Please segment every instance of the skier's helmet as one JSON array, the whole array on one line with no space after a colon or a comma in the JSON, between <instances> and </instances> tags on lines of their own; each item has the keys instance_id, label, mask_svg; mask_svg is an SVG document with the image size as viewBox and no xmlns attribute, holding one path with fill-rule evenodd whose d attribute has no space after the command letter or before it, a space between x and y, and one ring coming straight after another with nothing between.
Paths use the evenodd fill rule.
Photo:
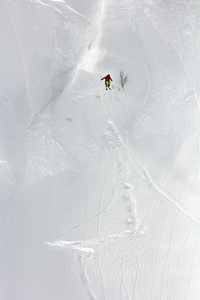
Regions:
<instances>
[{"instance_id":1,"label":"skier's helmet","mask_svg":"<svg viewBox=\"0 0 200 300\"><path fill-rule=\"evenodd\" d=\"M109 77L110 77L110 74L106 75Z\"/></svg>"}]
</instances>

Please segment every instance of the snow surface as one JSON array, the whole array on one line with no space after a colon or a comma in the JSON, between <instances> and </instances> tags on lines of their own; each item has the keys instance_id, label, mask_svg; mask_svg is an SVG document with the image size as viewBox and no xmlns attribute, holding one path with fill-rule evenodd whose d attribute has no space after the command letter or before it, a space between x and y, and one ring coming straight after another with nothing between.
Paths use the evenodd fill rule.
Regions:
<instances>
[{"instance_id":1,"label":"snow surface","mask_svg":"<svg viewBox=\"0 0 200 300\"><path fill-rule=\"evenodd\" d=\"M200 210L199 197L200 193L199 144L200 110L199 99L200 4L198 0L84 0L3 0L0 4L0 80L1 84L0 119L1 128L0 151L0 227L1 232L0 299L5 300L75 300L102 299L111 300L200 300ZM100 77L109 73L113 79L111 91L106 91ZM120 87L119 75L121 69L130 76L124 90Z\"/></svg>"}]
</instances>

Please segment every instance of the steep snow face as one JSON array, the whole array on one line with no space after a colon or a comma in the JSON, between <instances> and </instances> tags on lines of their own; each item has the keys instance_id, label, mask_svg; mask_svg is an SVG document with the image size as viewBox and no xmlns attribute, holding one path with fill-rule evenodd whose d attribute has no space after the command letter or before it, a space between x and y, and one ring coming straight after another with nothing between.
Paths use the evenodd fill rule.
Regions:
<instances>
[{"instance_id":1,"label":"steep snow face","mask_svg":"<svg viewBox=\"0 0 200 300\"><path fill-rule=\"evenodd\" d=\"M144 1L141 3L135 3L131 1L120 1L121 10L138 38L140 48L147 65L151 80L151 89L146 100L145 104L138 113L133 128L135 136L138 140L136 144L137 154L144 162L152 172L152 176L163 184L178 198L182 201L185 201L192 184L196 181L198 170L199 121L197 88L199 79L199 61L198 52L196 47L197 43L198 20L194 17L198 12L198 6L194 6L190 1L184 3L169 1ZM162 166L157 174L158 169L152 166L163 160ZM150 150L148 146L150 140L153 147ZM158 134L161 139L157 139ZM193 158L191 161L191 154Z\"/></svg>"},{"instance_id":2,"label":"steep snow face","mask_svg":"<svg viewBox=\"0 0 200 300\"><path fill-rule=\"evenodd\" d=\"M1 33L3 38L1 45L1 102L0 186L1 208L1 298L6 300L45 299L116 299L135 299L140 300L153 299L199 299L200 258L199 179L199 56L199 7L190 1L119 1L37 0L16 2L8 0L1 3ZM99 80L109 72L112 78L111 90L105 90L104 82ZM123 91L119 78L120 69L130 78Z\"/></svg>"}]
</instances>

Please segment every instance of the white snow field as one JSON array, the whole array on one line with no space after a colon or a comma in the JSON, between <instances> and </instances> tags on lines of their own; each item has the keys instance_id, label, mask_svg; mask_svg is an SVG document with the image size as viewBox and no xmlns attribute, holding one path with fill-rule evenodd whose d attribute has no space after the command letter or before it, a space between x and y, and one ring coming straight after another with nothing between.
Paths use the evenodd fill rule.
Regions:
<instances>
[{"instance_id":1,"label":"white snow field","mask_svg":"<svg viewBox=\"0 0 200 300\"><path fill-rule=\"evenodd\" d=\"M200 89L200 1L190 0L1 0L0 8L0 180L0 300L200 300L200 171L199 167ZM110 73L112 78L111 90L106 91L101 77ZM123 91L118 77L121 70L128 74L129 79Z\"/></svg>"}]
</instances>

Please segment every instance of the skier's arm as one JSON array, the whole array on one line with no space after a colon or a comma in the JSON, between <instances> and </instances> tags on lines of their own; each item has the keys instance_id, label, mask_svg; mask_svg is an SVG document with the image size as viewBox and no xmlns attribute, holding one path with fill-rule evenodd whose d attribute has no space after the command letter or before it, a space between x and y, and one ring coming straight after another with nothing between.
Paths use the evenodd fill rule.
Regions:
<instances>
[{"instance_id":1,"label":"skier's arm","mask_svg":"<svg viewBox=\"0 0 200 300\"><path fill-rule=\"evenodd\" d=\"M106 79L106 76L101 79L101 80Z\"/></svg>"}]
</instances>

